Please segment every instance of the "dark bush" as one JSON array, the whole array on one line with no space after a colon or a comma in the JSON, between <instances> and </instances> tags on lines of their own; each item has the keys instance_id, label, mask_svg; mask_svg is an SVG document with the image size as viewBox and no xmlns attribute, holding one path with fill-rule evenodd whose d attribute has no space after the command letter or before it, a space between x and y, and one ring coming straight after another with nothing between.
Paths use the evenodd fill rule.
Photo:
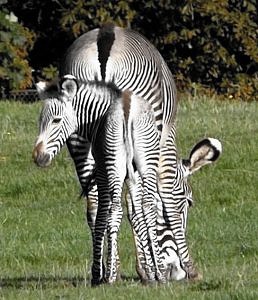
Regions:
<instances>
[{"instance_id":1,"label":"dark bush","mask_svg":"<svg viewBox=\"0 0 258 300\"><path fill-rule=\"evenodd\" d=\"M193 83L214 89L220 93L226 93L231 97L240 97L244 99L257 99L258 83L258 40L257 11L256 0L241 1L237 0L225 1L209 1L199 0L189 1L152 1L151 6L149 1L133 8L138 12L131 25L139 29L153 41L162 53L176 77L178 85L181 89L191 89Z\"/></svg>"},{"instance_id":2,"label":"dark bush","mask_svg":"<svg viewBox=\"0 0 258 300\"><path fill-rule=\"evenodd\" d=\"M215 90L219 93L226 94L231 98L237 97L248 100L257 98L258 83L258 16L256 0L219 0L207 1L203 0L161 1L154 0L150 1L89 1L79 0L75 1L63 0L51 2L53 5L43 5L40 0L26 1L18 4L13 0L8 0L8 8L13 9L29 28L33 27L39 37L36 45L39 52L41 51L39 46L43 42L44 30L48 31L48 47L51 51L61 55L61 48L65 49L67 45L76 37L86 31L96 27L105 22L112 21L121 26L129 26L145 35L153 42L163 55L175 76L179 89L190 92L197 87L206 88L210 90ZM38 21L33 23L26 13L29 9L38 13ZM48 64L57 63L58 57L49 55L46 48L45 58L49 58ZM38 65L40 54L34 53L35 60L31 63ZM66 37L56 45L56 35ZM46 29L42 28L42 24L48 24ZM26 7L26 3L30 3L30 7ZM51 58L56 60L54 63Z\"/></svg>"},{"instance_id":3,"label":"dark bush","mask_svg":"<svg viewBox=\"0 0 258 300\"><path fill-rule=\"evenodd\" d=\"M31 69L28 62L28 52L33 45L34 39L34 34L26 28L20 24L11 20L11 16L5 11L0 11L0 62L1 60L0 69L0 84L1 90L5 84L12 89L23 88L30 86L32 82L32 78Z\"/></svg>"}]
</instances>

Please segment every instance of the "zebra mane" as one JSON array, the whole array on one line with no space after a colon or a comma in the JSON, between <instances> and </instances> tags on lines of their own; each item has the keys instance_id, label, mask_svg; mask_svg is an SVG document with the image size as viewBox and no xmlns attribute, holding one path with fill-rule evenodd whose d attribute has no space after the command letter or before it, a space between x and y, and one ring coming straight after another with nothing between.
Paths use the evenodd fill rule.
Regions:
<instances>
[{"instance_id":1,"label":"zebra mane","mask_svg":"<svg viewBox=\"0 0 258 300\"><path fill-rule=\"evenodd\" d=\"M120 91L118 87L112 82L110 82L100 81L96 79L93 81L87 81L79 79L76 79L79 86L79 87L83 86L88 87L94 87L102 89L110 89L117 93L120 93Z\"/></svg>"},{"instance_id":2,"label":"zebra mane","mask_svg":"<svg viewBox=\"0 0 258 300\"><path fill-rule=\"evenodd\" d=\"M119 90L115 84L111 82L107 83L102 81L89 81L77 80L77 81L79 88L78 92L85 90L87 90L97 95L99 95L103 94L103 96L108 94L110 96L113 98L116 98L121 96L122 92L123 91Z\"/></svg>"}]
</instances>

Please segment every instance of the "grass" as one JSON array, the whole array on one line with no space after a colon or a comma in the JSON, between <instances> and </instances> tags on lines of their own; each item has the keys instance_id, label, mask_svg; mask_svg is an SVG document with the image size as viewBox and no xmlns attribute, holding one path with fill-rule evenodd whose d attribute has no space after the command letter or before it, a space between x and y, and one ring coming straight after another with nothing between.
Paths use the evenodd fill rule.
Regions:
<instances>
[{"instance_id":1,"label":"grass","mask_svg":"<svg viewBox=\"0 0 258 300\"><path fill-rule=\"evenodd\" d=\"M91 239L89 229L85 224L84 203L79 197L79 187L71 161L65 149L57 158L50 168L43 170L36 167L33 163L31 157L32 148L37 134L37 121L41 104L24 104L17 102L0 101L0 299L168 299L258 299L258 223L257 219L258 211L257 199L258 191L258 103L228 102L221 102L205 98L193 100L182 100L179 105L178 118L178 134L177 139L180 156L187 157L193 145L202 138L209 136L219 138L223 145L223 153L221 159L213 166L208 166L192 176L191 180L196 204L190 211L188 227L188 238L191 253L203 275L203 280L197 283L175 282L164 285L142 286L136 279L134 251L130 228L125 217L120 234L120 251L123 280L111 286L90 287L91 247Z\"/></svg>"}]
</instances>

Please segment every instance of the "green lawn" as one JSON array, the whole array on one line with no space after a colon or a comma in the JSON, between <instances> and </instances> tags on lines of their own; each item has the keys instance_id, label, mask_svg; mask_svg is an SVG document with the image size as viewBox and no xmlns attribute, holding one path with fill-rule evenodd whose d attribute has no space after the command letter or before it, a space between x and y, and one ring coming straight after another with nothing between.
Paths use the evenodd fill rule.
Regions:
<instances>
[{"instance_id":1,"label":"green lawn","mask_svg":"<svg viewBox=\"0 0 258 300\"><path fill-rule=\"evenodd\" d=\"M186 157L194 144L204 137L214 137L220 139L223 145L223 152L219 161L213 166L205 167L191 178L196 205L189 211L188 236L190 251L200 270L203 274L203 280L197 283L175 282L164 285L142 286L136 279L134 251L131 231L125 216L120 233L120 248L122 281L112 286L103 285L96 288L90 287L91 245L90 231L85 224L85 204L79 197L80 190L72 163L66 150L62 151L50 168L43 170L36 167L32 161L31 154L37 131L37 121L41 104L26 104L0 101L0 299L158 299L258 299L258 120L258 103L222 102L205 99L181 100L179 104L177 142L180 155Z\"/></svg>"}]
</instances>

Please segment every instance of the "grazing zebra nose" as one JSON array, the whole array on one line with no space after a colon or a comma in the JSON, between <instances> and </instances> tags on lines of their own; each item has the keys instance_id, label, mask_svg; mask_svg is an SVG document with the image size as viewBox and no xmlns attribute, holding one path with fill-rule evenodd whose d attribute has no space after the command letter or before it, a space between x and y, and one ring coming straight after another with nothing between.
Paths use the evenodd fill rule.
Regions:
<instances>
[{"instance_id":1,"label":"grazing zebra nose","mask_svg":"<svg viewBox=\"0 0 258 300\"><path fill-rule=\"evenodd\" d=\"M42 149L43 151L43 142L41 142L37 144L34 148L32 154L32 156L34 160L35 162L39 154L43 152Z\"/></svg>"},{"instance_id":2,"label":"grazing zebra nose","mask_svg":"<svg viewBox=\"0 0 258 300\"><path fill-rule=\"evenodd\" d=\"M51 161L50 159L50 155L48 153L44 153L43 148L43 142L41 142L35 146L33 150L32 155L33 158L35 163L40 167L45 167L49 165Z\"/></svg>"}]
</instances>

